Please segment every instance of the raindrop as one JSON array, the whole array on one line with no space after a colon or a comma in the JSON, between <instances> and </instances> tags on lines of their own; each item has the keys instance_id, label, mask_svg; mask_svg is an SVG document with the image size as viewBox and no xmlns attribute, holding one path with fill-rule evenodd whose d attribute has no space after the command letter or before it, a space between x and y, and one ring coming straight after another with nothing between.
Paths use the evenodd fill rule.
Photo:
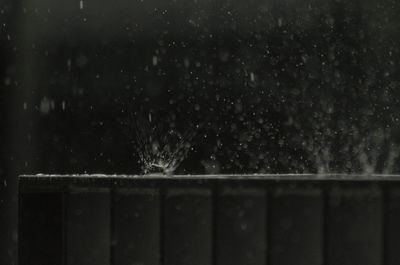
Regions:
<instances>
[{"instance_id":1,"label":"raindrop","mask_svg":"<svg viewBox=\"0 0 400 265\"><path fill-rule=\"evenodd\" d=\"M67 67L68 71L71 71L71 61L70 57L67 61Z\"/></svg>"},{"instance_id":2,"label":"raindrop","mask_svg":"<svg viewBox=\"0 0 400 265\"><path fill-rule=\"evenodd\" d=\"M45 115L49 113L51 109L51 103L49 99L45 97L43 99L42 97L39 108L40 113Z\"/></svg>"},{"instance_id":3,"label":"raindrop","mask_svg":"<svg viewBox=\"0 0 400 265\"><path fill-rule=\"evenodd\" d=\"M152 61L153 65L156 66L158 62L158 57L157 56L153 56Z\"/></svg>"},{"instance_id":4,"label":"raindrop","mask_svg":"<svg viewBox=\"0 0 400 265\"><path fill-rule=\"evenodd\" d=\"M184 65L187 69L190 65L190 62L188 58L185 58L184 61Z\"/></svg>"},{"instance_id":5,"label":"raindrop","mask_svg":"<svg viewBox=\"0 0 400 265\"><path fill-rule=\"evenodd\" d=\"M278 18L278 26L281 27L282 27L283 23L283 18Z\"/></svg>"},{"instance_id":6,"label":"raindrop","mask_svg":"<svg viewBox=\"0 0 400 265\"><path fill-rule=\"evenodd\" d=\"M253 72L250 73L250 78L251 82L254 82L255 80L255 76Z\"/></svg>"},{"instance_id":7,"label":"raindrop","mask_svg":"<svg viewBox=\"0 0 400 265\"><path fill-rule=\"evenodd\" d=\"M76 64L79 65L77 66L81 68L83 67L88 63L88 59L84 54L80 54L76 59Z\"/></svg>"}]
</instances>

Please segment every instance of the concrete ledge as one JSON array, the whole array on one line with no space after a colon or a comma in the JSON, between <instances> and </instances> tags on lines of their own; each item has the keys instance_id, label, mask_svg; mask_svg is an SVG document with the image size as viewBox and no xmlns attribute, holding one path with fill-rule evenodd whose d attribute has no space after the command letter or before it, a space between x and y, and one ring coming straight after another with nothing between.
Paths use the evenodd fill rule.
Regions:
<instances>
[{"instance_id":1,"label":"concrete ledge","mask_svg":"<svg viewBox=\"0 0 400 265\"><path fill-rule=\"evenodd\" d=\"M46 175L40 174L19 176L19 255L20 265L118 265L139 264L162 265L263 265L267 264L282 265L318 265L322 264L339 265L363 264L368 265L398 264L400 241L400 175L184 175L173 176L157 175Z\"/></svg>"}]
</instances>

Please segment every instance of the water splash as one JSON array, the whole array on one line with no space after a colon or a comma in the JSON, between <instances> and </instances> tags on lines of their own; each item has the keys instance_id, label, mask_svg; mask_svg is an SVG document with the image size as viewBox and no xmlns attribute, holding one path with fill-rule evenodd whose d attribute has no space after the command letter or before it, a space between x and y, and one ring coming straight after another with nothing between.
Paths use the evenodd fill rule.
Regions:
<instances>
[{"instance_id":1,"label":"water splash","mask_svg":"<svg viewBox=\"0 0 400 265\"><path fill-rule=\"evenodd\" d=\"M183 132L175 126L175 119L174 115L163 118L156 116L151 112L147 115L147 119L142 115L137 115L135 130L137 146L137 150L142 164L142 170L144 174L155 173L172 174L186 157L192 146L192 140L196 134L196 130L190 126L186 127Z\"/></svg>"},{"instance_id":2,"label":"water splash","mask_svg":"<svg viewBox=\"0 0 400 265\"><path fill-rule=\"evenodd\" d=\"M336 131L327 124L322 121L313 123L313 132L307 136L303 136L303 147L309 155L309 161L313 162L318 173L351 173L374 174L382 173L387 174L395 172L395 164L400 155L400 145L391 141L393 132L387 128L374 127L370 128L365 128L354 125L342 126L341 129Z\"/></svg>"}]
</instances>

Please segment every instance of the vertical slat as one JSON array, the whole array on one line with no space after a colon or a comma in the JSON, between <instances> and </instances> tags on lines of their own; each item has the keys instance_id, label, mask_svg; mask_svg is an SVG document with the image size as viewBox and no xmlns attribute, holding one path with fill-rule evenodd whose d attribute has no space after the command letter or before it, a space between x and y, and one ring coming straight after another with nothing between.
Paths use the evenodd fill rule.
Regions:
<instances>
[{"instance_id":1,"label":"vertical slat","mask_svg":"<svg viewBox=\"0 0 400 265\"><path fill-rule=\"evenodd\" d=\"M40 193L22 193L19 197L20 216L19 225L19 265L62 265L63 251L63 205L61 192L48 192L44 191Z\"/></svg>"},{"instance_id":2,"label":"vertical slat","mask_svg":"<svg viewBox=\"0 0 400 265\"><path fill-rule=\"evenodd\" d=\"M68 241L67 243L68 237L68 202L69 194L67 186L64 186L63 193L62 201L63 203L62 216L63 230L62 235L63 233L63 253L62 258L63 262L62 263L63 265L67 265L68 264L67 255L68 257L67 248Z\"/></svg>"},{"instance_id":3,"label":"vertical slat","mask_svg":"<svg viewBox=\"0 0 400 265\"><path fill-rule=\"evenodd\" d=\"M329 232L328 234L329 229L328 225L329 221L329 190L325 187L322 188L323 203L323 207L322 212L323 210L323 232L322 237L323 243L322 241L323 256L323 260L322 264L324 265L328 265L329 264L329 260L328 253L329 255L328 246L328 238Z\"/></svg>"},{"instance_id":4,"label":"vertical slat","mask_svg":"<svg viewBox=\"0 0 400 265\"><path fill-rule=\"evenodd\" d=\"M114 265L130 265L134 264L159 265L159 254L160 226L159 195L157 189L118 189L116 193L114 208Z\"/></svg>"},{"instance_id":5,"label":"vertical slat","mask_svg":"<svg viewBox=\"0 0 400 265\"><path fill-rule=\"evenodd\" d=\"M219 253L218 244L218 239L217 235L218 231L218 225L217 227L218 221L218 214L219 210L218 205L218 185L219 184L215 183L212 190L212 265L217 265L218 263L218 251Z\"/></svg>"},{"instance_id":6,"label":"vertical slat","mask_svg":"<svg viewBox=\"0 0 400 265\"><path fill-rule=\"evenodd\" d=\"M271 255L271 246L270 246L272 235L272 231L270 223L270 221L273 217L270 203L272 200L271 190L267 187L265 190L265 241L265 256L266 254L264 265L267 265L272 264Z\"/></svg>"},{"instance_id":7,"label":"vertical slat","mask_svg":"<svg viewBox=\"0 0 400 265\"><path fill-rule=\"evenodd\" d=\"M109 225L110 231L109 230L110 235L109 256L109 264L115 264L115 258L116 242L115 219L116 213L115 215L116 208L115 210L116 198L116 189L117 188L114 187L110 188L110 211L109 213L110 217L110 221Z\"/></svg>"},{"instance_id":8,"label":"vertical slat","mask_svg":"<svg viewBox=\"0 0 400 265\"><path fill-rule=\"evenodd\" d=\"M352 265L356 264L371 265L381 265L382 255L382 227L381 218L382 214L381 193L379 189L371 187L367 188L340 188L332 190L330 193L328 205L327 227L328 231L327 236L327 245L328 265Z\"/></svg>"},{"instance_id":9,"label":"vertical slat","mask_svg":"<svg viewBox=\"0 0 400 265\"><path fill-rule=\"evenodd\" d=\"M396 265L400 264L400 253L399 249L400 243L400 188L396 187L396 188L389 190L386 196L386 203L385 210L386 208L385 219L386 217L385 223L386 227L385 228L385 247L386 245L385 253L385 257L386 265Z\"/></svg>"},{"instance_id":10,"label":"vertical slat","mask_svg":"<svg viewBox=\"0 0 400 265\"><path fill-rule=\"evenodd\" d=\"M212 202L211 191L208 189L189 189L191 188L181 189L169 189L166 191L165 208L165 219L164 223L165 227L164 237L165 265L212 265Z\"/></svg>"},{"instance_id":11,"label":"vertical slat","mask_svg":"<svg viewBox=\"0 0 400 265\"><path fill-rule=\"evenodd\" d=\"M110 194L108 189L98 189L94 190L84 189L73 189L68 196L67 223L67 265L110 265Z\"/></svg>"},{"instance_id":12,"label":"vertical slat","mask_svg":"<svg viewBox=\"0 0 400 265\"><path fill-rule=\"evenodd\" d=\"M321 191L317 189L312 189L298 188L292 189L285 187L274 192L270 201L271 213L270 225L269 229L271 229L270 256L271 264L278 265L296 264L299 265L321 265L323 261L323 203Z\"/></svg>"},{"instance_id":13,"label":"vertical slat","mask_svg":"<svg viewBox=\"0 0 400 265\"><path fill-rule=\"evenodd\" d=\"M159 193L159 216L160 214L159 221L159 242L158 246L159 250L159 263L160 265L164 265L165 263L165 196L165 188L163 184L160 188Z\"/></svg>"},{"instance_id":14,"label":"vertical slat","mask_svg":"<svg viewBox=\"0 0 400 265\"><path fill-rule=\"evenodd\" d=\"M233 189L223 189L218 199L218 205L217 244L218 251L217 256L217 265L254 265L265 264L266 256L265 250L266 220L266 208L265 191L261 189L242 189L237 188Z\"/></svg>"}]
</instances>

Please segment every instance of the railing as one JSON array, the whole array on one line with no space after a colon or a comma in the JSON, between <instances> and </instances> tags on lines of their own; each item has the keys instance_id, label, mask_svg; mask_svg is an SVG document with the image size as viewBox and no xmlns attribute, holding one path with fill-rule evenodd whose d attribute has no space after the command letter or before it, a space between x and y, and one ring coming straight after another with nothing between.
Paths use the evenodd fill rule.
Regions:
<instances>
[{"instance_id":1,"label":"railing","mask_svg":"<svg viewBox=\"0 0 400 265\"><path fill-rule=\"evenodd\" d=\"M20 176L19 182L19 265L26 265L166 265L370 265L400 265L400 176L380 175L283 175L171 176L156 175L144 176L106 176L101 175L61 176L38 175L34 176Z\"/></svg>"}]
</instances>

